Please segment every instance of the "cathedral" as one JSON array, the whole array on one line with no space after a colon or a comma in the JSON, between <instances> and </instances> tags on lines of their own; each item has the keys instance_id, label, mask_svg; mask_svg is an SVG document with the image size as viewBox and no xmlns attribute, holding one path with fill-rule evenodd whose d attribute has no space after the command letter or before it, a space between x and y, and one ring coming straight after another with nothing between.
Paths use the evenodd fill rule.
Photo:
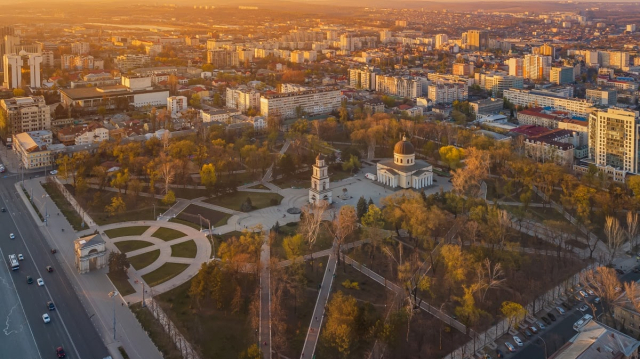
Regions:
<instances>
[{"instance_id":1,"label":"cathedral","mask_svg":"<svg viewBox=\"0 0 640 359\"><path fill-rule=\"evenodd\" d=\"M424 161L415 159L415 150L413 145L407 139L404 135L402 140L395 144L394 149L394 158L381 160L377 165L377 181L392 188L419 189L433 185L433 170L432 165Z\"/></svg>"}]
</instances>

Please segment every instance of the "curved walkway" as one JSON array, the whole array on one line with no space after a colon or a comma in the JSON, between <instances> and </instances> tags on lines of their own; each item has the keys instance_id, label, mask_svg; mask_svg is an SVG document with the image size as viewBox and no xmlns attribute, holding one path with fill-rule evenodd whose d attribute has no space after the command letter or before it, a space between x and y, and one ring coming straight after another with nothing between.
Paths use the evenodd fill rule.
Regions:
<instances>
[{"instance_id":1,"label":"curved walkway","mask_svg":"<svg viewBox=\"0 0 640 359\"><path fill-rule=\"evenodd\" d=\"M189 264L188 268L173 278L152 288L152 295L161 294L182 284L197 274L202 264L209 261L211 257L212 249L210 242L206 235L191 227L179 223L158 221L137 221L118 223L100 226L99 229L107 243L113 244L118 242L130 240L137 240L149 242L153 245L126 253L130 257L160 249L160 255L153 263L137 271L132 266L129 270L130 282L137 292L124 298L128 301L134 303L142 300L142 288L138 284L145 281L141 277L159 268L167 262ZM185 242L193 239L197 248L196 258L171 257L171 246L177 244ZM105 230L128 227L133 226L150 226L143 234L138 236L126 236L110 238L104 233ZM167 241L152 236L154 232L162 227L173 229L186 234L179 238Z\"/></svg>"}]
</instances>

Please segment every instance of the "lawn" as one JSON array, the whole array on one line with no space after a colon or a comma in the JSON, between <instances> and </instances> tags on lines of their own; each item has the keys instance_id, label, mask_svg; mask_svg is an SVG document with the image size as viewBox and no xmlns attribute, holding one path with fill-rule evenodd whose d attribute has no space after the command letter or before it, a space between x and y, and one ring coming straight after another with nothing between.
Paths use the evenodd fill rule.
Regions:
<instances>
[{"instance_id":1,"label":"lawn","mask_svg":"<svg viewBox=\"0 0 640 359\"><path fill-rule=\"evenodd\" d=\"M218 182L223 183L230 183L228 182L234 183L237 187L245 184L251 183L261 178L261 173L258 173L255 175L249 172L245 172L241 173L227 174L222 174L218 175Z\"/></svg>"},{"instance_id":2,"label":"lawn","mask_svg":"<svg viewBox=\"0 0 640 359\"><path fill-rule=\"evenodd\" d=\"M285 251L283 247L283 241L285 237L292 236L298 233L298 222L293 222L285 225L280 225L279 231L275 239L271 244L271 257L283 260L287 259ZM326 249L331 248L332 244L332 237L324 225L322 225L317 239L314 245L311 249L306 245L303 248L303 255L305 255Z\"/></svg>"},{"instance_id":3,"label":"lawn","mask_svg":"<svg viewBox=\"0 0 640 359\"><path fill-rule=\"evenodd\" d=\"M236 359L240 357L240 353L254 343L255 337L246 315L241 312L233 314L228 311L218 310L213 305L200 312L193 311L193 303L188 293L191 285L191 280L171 290L155 297L156 300L187 340L198 348L202 355L202 359Z\"/></svg>"},{"instance_id":4,"label":"lawn","mask_svg":"<svg viewBox=\"0 0 640 359\"><path fill-rule=\"evenodd\" d=\"M202 223L203 228L208 228L208 222L204 220L205 219L209 220L214 228L227 224L228 219L233 215L194 204L189 204L176 218L196 225L194 228L199 230ZM201 222L200 215L204 218Z\"/></svg>"},{"instance_id":5,"label":"lawn","mask_svg":"<svg viewBox=\"0 0 640 359\"><path fill-rule=\"evenodd\" d=\"M131 265L137 270L142 269L150 265L158 259L160 255L160 250L158 249L153 251L152 251L135 256L128 258Z\"/></svg>"},{"instance_id":6,"label":"lawn","mask_svg":"<svg viewBox=\"0 0 640 359\"><path fill-rule=\"evenodd\" d=\"M77 213L71 204L64 196L54 183L43 183L42 186L43 188L50 197L67 220L76 231L83 229L82 224L83 221L79 214Z\"/></svg>"},{"instance_id":7,"label":"lawn","mask_svg":"<svg viewBox=\"0 0 640 359\"><path fill-rule=\"evenodd\" d=\"M123 296L129 295L135 293L135 290L131 284L129 283L128 278L124 278L120 276L115 276L110 273L107 274L107 275L115 287L118 292Z\"/></svg>"},{"instance_id":8,"label":"lawn","mask_svg":"<svg viewBox=\"0 0 640 359\"><path fill-rule=\"evenodd\" d=\"M199 230L201 229L199 225L188 221L177 218L170 218L169 221L170 222L182 224L188 226L197 230Z\"/></svg>"},{"instance_id":9,"label":"lawn","mask_svg":"<svg viewBox=\"0 0 640 359\"><path fill-rule=\"evenodd\" d=\"M142 277L148 285L152 287L163 283L173 278L183 272L190 264L167 262L157 269L153 271L142 276Z\"/></svg>"},{"instance_id":10,"label":"lawn","mask_svg":"<svg viewBox=\"0 0 640 359\"><path fill-rule=\"evenodd\" d=\"M204 189L192 188L186 187L188 188L171 188L171 189L174 193L177 198L190 199L188 200L193 199L201 197L205 197L209 195L209 193Z\"/></svg>"},{"instance_id":11,"label":"lawn","mask_svg":"<svg viewBox=\"0 0 640 359\"><path fill-rule=\"evenodd\" d=\"M172 228L161 227L152 234L152 236L160 239L165 241L169 241L186 236L184 233L177 230L171 229Z\"/></svg>"},{"instance_id":12,"label":"lawn","mask_svg":"<svg viewBox=\"0 0 640 359\"><path fill-rule=\"evenodd\" d=\"M125 227L112 229L104 231L106 235L110 238L114 238L126 236L139 236L143 234L150 226L133 226L131 227Z\"/></svg>"},{"instance_id":13,"label":"lawn","mask_svg":"<svg viewBox=\"0 0 640 359\"><path fill-rule=\"evenodd\" d=\"M284 197L276 193L239 192L231 194L227 194L219 197L215 197L205 200L205 202L209 203L234 210L239 211L242 204L249 198L251 199L253 210L261 209L279 204Z\"/></svg>"},{"instance_id":14,"label":"lawn","mask_svg":"<svg viewBox=\"0 0 640 359\"><path fill-rule=\"evenodd\" d=\"M171 255L172 257L195 258L197 253L197 247L193 240L188 241L177 244L171 246Z\"/></svg>"},{"instance_id":15,"label":"lawn","mask_svg":"<svg viewBox=\"0 0 640 359\"><path fill-rule=\"evenodd\" d=\"M137 240L129 240L125 241L122 241L114 242L114 244L122 253L126 253L153 245L153 243L145 241Z\"/></svg>"},{"instance_id":16,"label":"lawn","mask_svg":"<svg viewBox=\"0 0 640 359\"><path fill-rule=\"evenodd\" d=\"M272 182L281 188L304 187L308 187L310 184L310 179L312 174L312 170L310 169L300 172L299 172L292 176L288 175L284 175L278 179L277 179Z\"/></svg>"}]
</instances>

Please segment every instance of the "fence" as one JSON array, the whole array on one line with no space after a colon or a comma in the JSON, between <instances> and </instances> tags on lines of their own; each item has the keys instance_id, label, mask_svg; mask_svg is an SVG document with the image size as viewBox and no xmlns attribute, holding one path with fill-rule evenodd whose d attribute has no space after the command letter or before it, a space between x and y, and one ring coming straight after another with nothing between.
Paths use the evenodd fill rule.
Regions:
<instances>
[{"instance_id":1,"label":"fence","mask_svg":"<svg viewBox=\"0 0 640 359\"><path fill-rule=\"evenodd\" d=\"M189 342L184 337L156 302L154 299L150 298L145 300L146 306L156 319L163 329L164 332L167 333L184 359L200 359L200 357Z\"/></svg>"},{"instance_id":2,"label":"fence","mask_svg":"<svg viewBox=\"0 0 640 359\"><path fill-rule=\"evenodd\" d=\"M88 214L65 187L59 180L57 177L53 176L55 178L49 182L55 185L60 191L80 216L87 227L87 228L92 227L96 225L92 218ZM49 179L53 178L50 175L48 178Z\"/></svg>"}]
</instances>

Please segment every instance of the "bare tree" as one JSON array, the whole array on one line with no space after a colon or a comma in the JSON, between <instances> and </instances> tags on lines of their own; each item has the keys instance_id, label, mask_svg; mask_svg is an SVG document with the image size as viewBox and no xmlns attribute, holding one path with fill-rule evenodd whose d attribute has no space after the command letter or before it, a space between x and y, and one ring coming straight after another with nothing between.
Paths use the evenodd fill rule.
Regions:
<instances>
[{"instance_id":1,"label":"bare tree","mask_svg":"<svg viewBox=\"0 0 640 359\"><path fill-rule=\"evenodd\" d=\"M337 217L334 212L334 219L326 226L334 238L334 247L338 265L340 264L340 254L341 246L344 242L347 236L348 236L356 230L358 218L355 208L349 205L345 205L340 210Z\"/></svg>"},{"instance_id":2,"label":"bare tree","mask_svg":"<svg viewBox=\"0 0 640 359\"><path fill-rule=\"evenodd\" d=\"M159 173L164 182L164 186L163 193L169 193L169 186L173 181L175 177L176 168L176 164L171 160L162 154L161 159L158 170Z\"/></svg>"},{"instance_id":3,"label":"bare tree","mask_svg":"<svg viewBox=\"0 0 640 359\"><path fill-rule=\"evenodd\" d=\"M301 232L305 238L306 238L310 248L314 245L318 237L323 216L329 204L323 200L316 203L305 206L302 211L300 224Z\"/></svg>"},{"instance_id":4,"label":"bare tree","mask_svg":"<svg viewBox=\"0 0 640 359\"><path fill-rule=\"evenodd\" d=\"M624 230L620 225L618 219L612 216L607 216L606 218L604 232L607 239L608 263L611 264L617 253L621 247L624 241L626 234Z\"/></svg>"},{"instance_id":5,"label":"bare tree","mask_svg":"<svg viewBox=\"0 0 640 359\"><path fill-rule=\"evenodd\" d=\"M626 218L627 226L627 237L630 242L632 251L635 250L637 243L638 233L640 229L640 219L638 213L629 211Z\"/></svg>"},{"instance_id":6,"label":"bare tree","mask_svg":"<svg viewBox=\"0 0 640 359\"><path fill-rule=\"evenodd\" d=\"M613 305L619 302L621 295L621 288L622 286L614 269L601 266L595 269L583 272L580 276L580 282L585 285L585 289L589 289L593 291L595 295L601 298L602 306L605 315L607 315L611 320L613 317Z\"/></svg>"},{"instance_id":7,"label":"bare tree","mask_svg":"<svg viewBox=\"0 0 640 359\"><path fill-rule=\"evenodd\" d=\"M503 270L500 263L492 264L489 258L485 258L483 262L477 266L476 271L478 280L476 289L481 293L481 301L484 302L486 294L490 289L496 289L504 286L504 282L506 281Z\"/></svg>"}]
</instances>

